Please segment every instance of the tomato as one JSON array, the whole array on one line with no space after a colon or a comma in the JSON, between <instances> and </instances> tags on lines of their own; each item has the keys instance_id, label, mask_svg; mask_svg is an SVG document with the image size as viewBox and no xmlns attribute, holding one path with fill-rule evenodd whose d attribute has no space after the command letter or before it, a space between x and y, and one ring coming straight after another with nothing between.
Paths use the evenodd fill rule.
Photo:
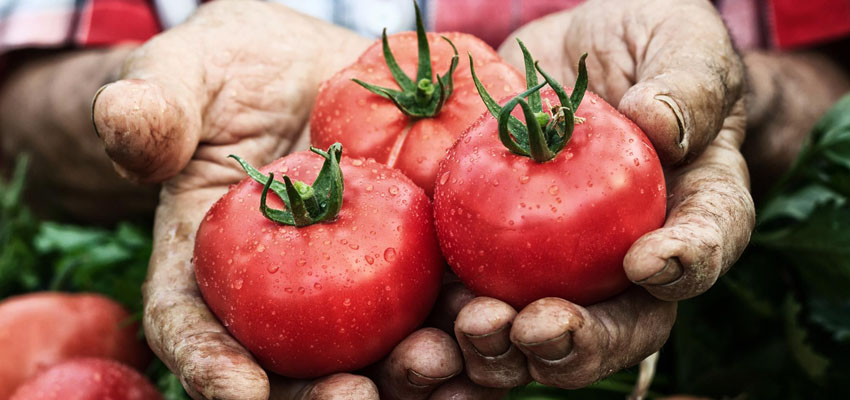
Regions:
<instances>
[{"instance_id":1,"label":"tomato","mask_svg":"<svg viewBox=\"0 0 850 400\"><path fill-rule=\"evenodd\" d=\"M66 359L78 357L97 357L114 359L140 369L145 368L150 358L150 352L144 343L137 338L138 324L130 323L131 317L120 305L105 297L94 294L70 294L54 292L43 292L23 295L9 298L0 303L0 379L0 399L5 399L25 380L44 368Z\"/></svg>"},{"instance_id":2,"label":"tomato","mask_svg":"<svg viewBox=\"0 0 850 400\"><path fill-rule=\"evenodd\" d=\"M382 42L378 41L365 51L355 63L340 71L327 81L321 84L316 102L310 118L311 144L324 148L335 142L343 143L348 154L354 157L373 158L382 163L401 170L431 196L439 163L457 138L486 109L478 97L466 63L462 63L451 73L453 55L469 53L475 57L477 72L487 88L500 98L523 89L524 83L520 74L511 66L503 62L496 52L481 40L471 35L460 33L442 33L449 40L441 39L440 34L429 33L424 41L430 50L430 64L435 72L451 71L443 75L453 77L453 90L435 115L418 117L405 114L390 100L363 88L351 80L358 79L365 83L387 88L401 89L383 55ZM417 49L417 34L426 35L420 25L419 33L409 32L395 34L385 38L402 72L409 77L418 71L417 65L421 48ZM432 86L439 84L429 71L425 75ZM418 76L411 83L415 86L420 80ZM455 52L449 41L457 48Z\"/></svg>"},{"instance_id":3,"label":"tomato","mask_svg":"<svg viewBox=\"0 0 850 400\"><path fill-rule=\"evenodd\" d=\"M442 250L452 268L461 280L477 294L504 300L518 309L542 297L560 297L581 305L588 305L618 294L630 284L624 272L622 261L631 244L641 236L663 225L666 208L666 189L660 162L646 135L632 122L595 94L589 92L575 104L565 104L552 88L542 90L542 104L560 104L543 121L553 121L563 109L570 124L577 117L570 139L568 126L562 125L568 141L562 149L556 149L554 158L538 161L508 150L500 139L499 121L489 115L482 116L458 141L441 164L434 197L435 221ZM513 144L523 142L514 136Z\"/></svg>"},{"instance_id":4,"label":"tomato","mask_svg":"<svg viewBox=\"0 0 850 400\"><path fill-rule=\"evenodd\" d=\"M307 378L361 368L378 360L423 322L437 297L443 265L433 226L432 206L425 193L400 172L371 160L344 158L340 163L344 186L342 205L336 218L303 226L282 225L267 219L259 209L264 185L247 178L236 185L212 206L198 229L194 254L196 278L206 303L236 339L252 352L265 368L288 377ZM309 152L292 153L262 168L262 173L287 174L291 179L304 180L316 178L323 166L321 158ZM284 206L278 196L268 195L269 207L279 209Z\"/></svg>"},{"instance_id":5,"label":"tomato","mask_svg":"<svg viewBox=\"0 0 850 400\"><path fill-rule=\"evenodd\" d=\"M163 400L161 396L150 382L138 372L127 366L112 360L93 358L80 358L62 362L47 369L20 386L10 400Z\"/></svg>"}]
</instances>

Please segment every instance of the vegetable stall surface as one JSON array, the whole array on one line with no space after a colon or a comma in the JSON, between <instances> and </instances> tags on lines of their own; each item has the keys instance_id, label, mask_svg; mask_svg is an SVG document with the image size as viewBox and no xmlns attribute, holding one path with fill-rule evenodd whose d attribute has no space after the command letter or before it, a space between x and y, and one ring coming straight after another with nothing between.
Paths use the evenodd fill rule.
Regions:
<instances>
[{"instance_id":1,"label":"vegetable stall surface","mask_svg":"<svg viewBox=\"0 0 850 400\"><path fill-rule=\"evenodd\" d=\"M326 152L313 148L321 157L309 152L293 153L257 171L242 161L252 178L243 180L212 206L198 229L194 260L196 275L202 294L209 307L239 342L251 351L265 368L288 377L307 378L360 368L379 360L423 321L437 297L443 266L434 230L431 204L424 192L400 172L371 160L339 158L343 149L336 143ZM272 181L264 174L283 175L286 183ZM300 181L316 179L312 187Z\"/></svg>"},{"instance_id":2,"label":"vegetable stall surface","mask_svg":"<svg viewBox=\"0 0 850 400\"><path fill-rule=\"evenodd\" d=\"M138 372L127 366L112 360L93 358L81 358L62 362L45 370L19 387L10 400L162 400L163 398L156 390L154 386Z\"/></svg>"},{"instance_id":3,"label":"vegetable stall surface","mask_svg":"<svg viewBox=\"0 0 850 400\"><path fill-rule=\"evenodd\" d=\"M18 385L35 374L41 369L73 357L97 357L113 359L143 370L152 356L144 344L137 339L138 326L132 323L129 315L120 305L105 297L94 294L69 294L53 292L39 292L7 298L0 305L0 383L0 399L8 398Z\"/></svg>"},{"instance_id":4,"label":"vegetable stall surface","mask_svg":"<svg viewBox=\"0 0 850 400\"><path fill-rule=\"evenodd\" d=\"M463 63L457 66L457 53L475 56L478 75L490 91L500 98L523 89L522 76L511 66L505 63L492 48L474 36L460 33L426 34L419 17L416 31L394 34L371 46L355 63L344 69L322 84L310 119L311 143L323 149L335 142L341 142L350 156L369 158L400 170L431 195L439 163L457 138L486 109L479 100L467 66Z\"/></svg>"},{"instance_id":5,"label":"vegetable stall surface","mask_svg":"<svg viewBox=\"0 0 850 400\"><path fill-rule=\"evenodd\" d=\"M495 118L485 115L460 138L440 167L434 196L435 220L442 250L452 268L461 280L477 294L498 298L520 308L537 299L551 296L586 305L606 299L624 290L630 284L623 270L622 261L631 244L642 235L661 226L665 218L666 190L660 162L646 135L633 123L593 93L585 93L587 76L582 57L576 88L569 98L561 86L540 70L547 82L538 85L535 67L525 47L521 44L526 60L528 91L516 96L502 109L482 87L481 96ZM521 106L527 127L510 113L517 104ZM550 87L537 92L547 83Z\"/></svg>"}]
</instances>

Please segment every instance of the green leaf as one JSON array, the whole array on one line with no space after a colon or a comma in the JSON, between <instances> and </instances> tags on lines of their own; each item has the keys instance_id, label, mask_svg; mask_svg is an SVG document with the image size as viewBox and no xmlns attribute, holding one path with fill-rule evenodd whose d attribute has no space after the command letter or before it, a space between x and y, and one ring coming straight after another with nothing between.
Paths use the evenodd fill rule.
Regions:
<instances>
[{"instance_id":1,"label":"green leaf","mask_svg":"<svg viewBox=\"0 0 850 400\"><path fill-rule=\"evenodd\" d=\"M784 218L790 218L797 221L802 221L809 217L816 207L831 202L835 202L838 207L843 206L845 199L840 194L825 186L817 184L805 187L794 193L787 194L781 193L764 206L759 215L759 224L766 224L774 220Z\"/></svg>"},{"instance_id":2,"label":"green leaf","mask_svg":"<svg viewBox=\"0 0 850 400\"><path fill-rule=\"evenodd\" d=\"M808 305L810 310L810 320L832 334L835 341L848 343L850 340L850 299L845 299L836 301L822 297L818 297L811 300Z\"/></svg>"},{"instance_id":3,"label":"green leaf","mask_svg":"<svg viewBox=\"0 0 850 400\"><path fill-rule=\"evenodd\" d=\"M769 230L762 230L755 232L751 240L755 244L782 254L806 277L824 282L821 289L840 294L850 290L850 209L845 202L838 203L834 201L815 206L805 219L792 224L788 224Z\"/></svg>"},{"instance_id":4,"label":"green leaf","mask_svg":"<svg viewBox=\"0 0 850 400\"><path fill-rule=\"evenodd\" d=\"M822 355L817 353L807 340L808 334L804 326L801 325L798 320L801 306L791 295L787 296L783 306L786 338L790 351L799 365L810 378L816 381L820 381L824 379L827 369L830 365L830 361Z\"/></svg>"}]
</instances>

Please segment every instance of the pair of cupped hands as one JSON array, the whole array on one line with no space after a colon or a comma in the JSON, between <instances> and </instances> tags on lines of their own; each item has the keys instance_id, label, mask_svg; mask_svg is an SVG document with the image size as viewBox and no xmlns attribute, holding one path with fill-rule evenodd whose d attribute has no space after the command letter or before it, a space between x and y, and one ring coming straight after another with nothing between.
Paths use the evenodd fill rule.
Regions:
<instances>
[{"instance_id":1,"label":"pair of cupped hands","mask_svg":"<svg viewBox=\"0 0 850 400\"><path fill-rule=\"evenodd\" d=\"M507 389L533 381L564 388L580 388L636 363L662 347L676 318L676 301L703 293L732 265L748 242L754 219L747 168L739 150L744 137L743 67L720 17L709 2L700 0L591 0L576 8L534 21L516 32L547 71L564 83L574 82L578 57L587 51L590 88L636 122L650 137L664 165L668 188L668 217L663 227L637 240L623 261L626 274L636 285L615 298L585 308L556 298L541 299L518 311L497 299L476 297L461 284L447 279L429 322L397 345L389 357L359 374L340 373L310 381L288 379L267 374L206 308L195 281L192 264L193 237L207 208L245 175L226 155L234 153L259 166L307 144L308 117L320 82L356 59L372 40L270 3L218 1L203 6L187 22L150 40L131 54L124 64L121 79L100 89L93 104L93 118L98 133L117 170L132 181L163 183L154 227L154 248L144 289L144 327L149 344L195 399L377 399L380 393L387 399L494 399ZM504 58L521 69L522 57L513 39L508 39L499 51Z\"/></svg>"}]
</instances>

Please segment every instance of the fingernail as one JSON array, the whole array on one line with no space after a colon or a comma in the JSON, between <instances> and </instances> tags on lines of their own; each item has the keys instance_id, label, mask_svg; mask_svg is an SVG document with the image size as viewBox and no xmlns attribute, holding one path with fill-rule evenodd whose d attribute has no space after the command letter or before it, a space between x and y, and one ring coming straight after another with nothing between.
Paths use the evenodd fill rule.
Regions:
<instances>
[{"instance_id":1,"label":"fingernail","mask_svg":"<svg viewBox=\"0 0 850 400\"><path fill-rule=\"evenodd\" d=\"M570 331L567 331L562 334L554 338L540 342L530 343L518 343L521 346L543 360L553 361L562 359L568 355L572 349L572 335Z\"/></svg>"},{"instance_id":2,"label":"fingernail","mask_svg":"<svg viewBox=\"0 0 850 400\"><path fill-rule=\"evenodd\" d=\"M664 267L654 274L640 281L635 282L636 284L643 285L650 285L657 286L670 284L679 280L683 275L683 267L677 257L673 257L668 259Z\"/></svg>"},{"instance_id":3,"label":"fingernail","mask_svg":"<svg viewBox=\"0 0 850 400\"><path fill-rule=\"evenodd\" d=\"M107 83L99 88L94 95L92 100L91 107L91 120L94 131L98 138L100 138L100 135L96 125L94 117L95 117L95 105L98 98L102 91L108 87L112 83Z\"/></svg>"},{"instance_id":4,"label":"fingernail","mask_svg":"<svg viewBox=\"0 0 850 400\"><path fill-rule=\"evenodd\" d=\"M412 369L408 370L407 378L410 383L415 386L424 387L428 387L440 384L452 378L457 375L459 371L450 375L442 377L430 377L419 373Z\"/></svg>"},{"instance_id":5,"label":"fingernail","mask_svg":"<svg viewBox=\"0 0 850 400\"><path fill-rule=\"evenodd\" d=\"M484 335L475 335L464 333L464 335L473 346L478 353L486 357L497 357L507 352L510 348L511 344L509 334L509 328L511 324L507 324L495 331Z\"/></svg>"},{"instance_id":6,"label":"fingernail","mask_svg":"<svg viewBox=\"0 0 850 400\"><path fill-rule=\"evenodd\" d=\"M685 122L683 114L679 106L673 98L667 95L659 94L654 97L655 99L664 103L668 106L675 116L679 133L678 143L679 147L686 151L687 151L688 144L685 126Z\"/></svg>"}]
</instances>

